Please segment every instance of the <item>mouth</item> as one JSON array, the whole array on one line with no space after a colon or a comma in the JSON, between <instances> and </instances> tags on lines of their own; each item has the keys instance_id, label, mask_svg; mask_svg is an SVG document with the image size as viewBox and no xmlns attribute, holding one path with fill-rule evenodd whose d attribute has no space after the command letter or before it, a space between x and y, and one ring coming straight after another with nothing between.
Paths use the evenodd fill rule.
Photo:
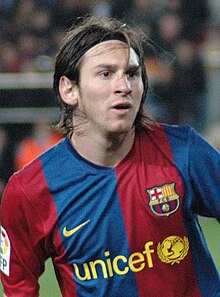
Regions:
<instances>
[{"instance_id":1,"label":"mouth","mask_svg":"<svg viewBox=\"0 0 220 297\"><path fill-rule=\"evenodd\" d=\"M113 106L113 109L120 110L126 110L131 108L131 104L127 103L120 103L118 104Z\"/></svg>"}]
</instances>

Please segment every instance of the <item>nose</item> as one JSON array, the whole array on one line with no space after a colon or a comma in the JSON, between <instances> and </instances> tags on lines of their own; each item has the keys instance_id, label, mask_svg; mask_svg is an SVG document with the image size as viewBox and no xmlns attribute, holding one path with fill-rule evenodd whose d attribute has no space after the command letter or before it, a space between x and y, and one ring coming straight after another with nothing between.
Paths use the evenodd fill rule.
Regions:
<instances>
[{"instance_id":1,"label":"nose","mask_svg":"<svg viewBox=\"0 0 220 297\"><path fill-rule=\"evenodd\" d=\"M116 87L116 93L120 95L125 96L131 93L132 89L131 83L128 78L127 75L124 74L122 75L121 76L117 78Z\"/></svg>"}]
</instances>

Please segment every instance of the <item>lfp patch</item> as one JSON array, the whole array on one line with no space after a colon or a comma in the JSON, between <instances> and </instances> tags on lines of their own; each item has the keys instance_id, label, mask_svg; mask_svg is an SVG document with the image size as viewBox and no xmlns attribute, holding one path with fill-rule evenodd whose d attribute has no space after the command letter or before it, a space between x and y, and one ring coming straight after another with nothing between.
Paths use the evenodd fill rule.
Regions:
<instances>
[{"instance_id":1,"label":"lfp patch","mask_svg":"<svg viewBox=\"0 0 220 297\"><path fill-rule=\"evenodd\" d=\"M1 242L0 249L0 270L5 274L8 276L9 276L10 272L9 270L10 262L11 246L9 238L5 229L1 226L1 231L0 238Z\"/></svg>"},{"instance_id":2,"label":"lfp patch","mask_svg":"<svg viewBox=\"0 0 220 297\"><path fill-rule=\"evenodd\" d=\"M177 211L179 207L180 202L179 197L175 190L175 183L168 183L170 184L165 184L160 186L156 186L152 188L146 190L149 195L150 198L149 203L151 210L155 215L160 216L168 216Z\"/></svg>"}]
</instances>

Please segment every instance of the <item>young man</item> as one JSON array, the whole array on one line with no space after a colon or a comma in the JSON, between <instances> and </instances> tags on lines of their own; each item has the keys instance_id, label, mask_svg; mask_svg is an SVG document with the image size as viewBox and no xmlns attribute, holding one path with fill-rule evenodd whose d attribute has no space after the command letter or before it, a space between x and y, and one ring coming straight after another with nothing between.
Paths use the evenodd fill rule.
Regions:
<instances>
[{"instance_id":1,"label":"young man","mask_svg":"<svg viewBox=\"0 0 220 297\"><path fill-rule=\"evenodd\" d=\"M144 36L115 20L91 18L77 28L70 30L66 40L57 57L54 78L54 86L62 107L62 114L59 127L67 135L65 139L23 169L12 176L6 188L1 208L2 237L1 248L1 261L2 279L5 295L9 297L39 296L38 278L43 272L46 259L52 258L62 295L66 297L85 297L90 296L125 297L220 297L220 282L219 275L209 253L198 223L197 215L211 216L220 220L220 154L203 139L190 127L169 126L153 123L144 113L144 102L147 90L147 79L141 41Z\"/></svg>"}]
</instances>

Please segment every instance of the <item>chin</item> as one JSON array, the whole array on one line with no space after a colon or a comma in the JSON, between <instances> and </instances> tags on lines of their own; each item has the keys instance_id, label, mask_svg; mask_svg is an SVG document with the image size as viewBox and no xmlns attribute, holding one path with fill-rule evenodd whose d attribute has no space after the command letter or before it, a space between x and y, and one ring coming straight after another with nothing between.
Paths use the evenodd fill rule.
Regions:
<instances>
[{"instance_id":1,"label":"chin","mask_svg":"<svg viewBox=\"0 0 220 297\"><path fill-rule=\"evenodd\" d=\"M121 124L119 125L118 125L109 130L110 133L115 134L121 134L128 133L128 132L133 130L134 128L134 126L133 125L129 125Z\"/></svg>"}]
</instances>

